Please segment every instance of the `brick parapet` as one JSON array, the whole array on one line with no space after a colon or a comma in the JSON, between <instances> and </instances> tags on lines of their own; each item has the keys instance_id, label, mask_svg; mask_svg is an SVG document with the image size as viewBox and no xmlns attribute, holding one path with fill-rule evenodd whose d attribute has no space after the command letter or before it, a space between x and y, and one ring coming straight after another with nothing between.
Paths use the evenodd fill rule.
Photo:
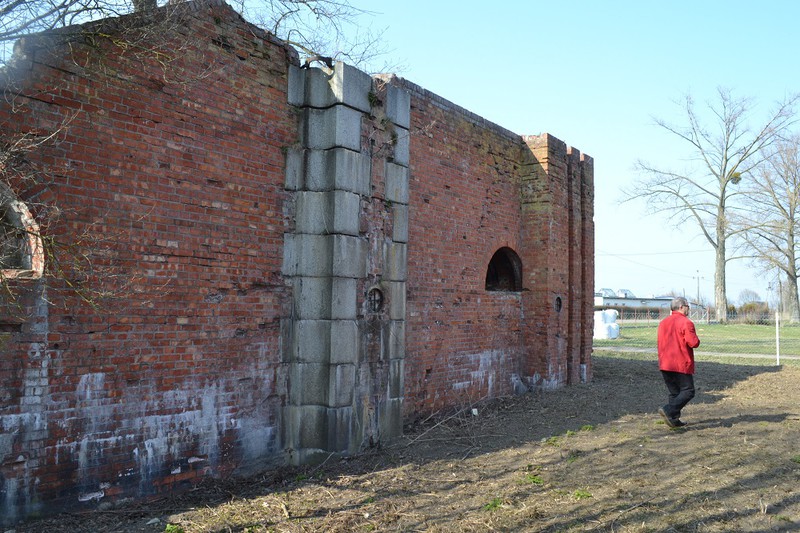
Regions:
<instances>
[{"instance_id":1,"label":"brick parapet","mask_svg":"<svg viewBox=\"0 0 800 533\"><path fill-rule=\"evenodd\" d=\"M515 141L519 140L520 135L509 130L467 109L462 107L427 89L404 78L391 74L382 74L375 77L402 88L406 91L414 98L429 102L432 106L441 110L449 114L452 114L470 122L475 125L500 137Z\"/></svg>"}]
</instances>

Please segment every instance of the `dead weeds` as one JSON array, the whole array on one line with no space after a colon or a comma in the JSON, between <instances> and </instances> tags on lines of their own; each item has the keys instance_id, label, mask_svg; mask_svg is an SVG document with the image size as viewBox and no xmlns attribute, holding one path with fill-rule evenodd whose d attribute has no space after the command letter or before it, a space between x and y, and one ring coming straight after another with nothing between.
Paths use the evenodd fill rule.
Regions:
<instances>
[{"instance_id":1,"label":"dead weeds","mask_svg":"<svg viewBox=\"0 0 800 533\"><path fill-rule=\"evenodd\" d=\"M317 467L284 469L251 479L206 482L189 493L138 507L57 517L16 528L19 533L38 531L145 532L319 532L419 531L432 532L522 531L709 532L800 531L800 366L778 367L723 364L700 360L696 378L699 394L684 412L687 429L669 430L654 411L665 399L663 384L653 361L596 356L593 383L476 404L407 429L405 437L387 447L344 460L332 458Z\"/></svg>"}]
</instances>

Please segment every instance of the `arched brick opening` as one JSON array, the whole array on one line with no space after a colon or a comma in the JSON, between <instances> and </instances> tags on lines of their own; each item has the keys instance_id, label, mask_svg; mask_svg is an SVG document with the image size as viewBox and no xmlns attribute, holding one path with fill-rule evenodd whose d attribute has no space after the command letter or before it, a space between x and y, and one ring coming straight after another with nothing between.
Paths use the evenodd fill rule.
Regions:
<instances>
[{"instance_id":1,"label":"arched brick opening","mask_svg":"<svg viewBox=\"0 0 800 533\"><path fill-rule=\"evenodd\" d=\"M485 289L488 291L499 291L518 292L522 290L522 263L517 253L509 247L503 247L496 251L489 263L487 270L485 282Z\"/></svg>"},{"instance_id":2,"label":"arched brick opening","mask_svg":"<svg viewBox=\"0 0 800 533\"><path fill-rule=\"evenodd\" d=\"M24 203L18 200L11 190L6 186L0 183L0 269L4 278L40 278L43 272L44 264L44 258L41 239L38 226Z\"/></svg>"}]
</instances>

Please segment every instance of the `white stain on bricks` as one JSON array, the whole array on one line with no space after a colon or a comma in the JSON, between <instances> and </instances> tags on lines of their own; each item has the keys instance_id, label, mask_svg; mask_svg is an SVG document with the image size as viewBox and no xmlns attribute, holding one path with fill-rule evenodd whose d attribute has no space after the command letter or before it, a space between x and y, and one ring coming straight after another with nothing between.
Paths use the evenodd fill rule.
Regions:
<instances>
[{"instance_id":1,"label":"white stain on bricks","mask_svg":"<svg viewBox=\"0 0 800 533\"><path fill-rule=\"evenodd\" d=\"M528 390L555 390L565 386L565 373L558 369L562 368L558 366L548 365L547 379L537 372L532 377L528 378Z\"/></svg>"},{"instance_id":2,"label":"white stain on bricks","mask_svg":"<svg viewBox=\"0 0 800 533\"><path fill-rule=\"evenodd\" d=\"M199 451L211 467L215 466L219 455L219 430L225 426L224 415L218 408L217 403L220 392L225 387L218 384L212 383L206 385L164 392L155 401L158 406L144 406L145 412L166 412L170 414L154 414L141 416L133 421L139 432L144 438L143 442L133 450L134 459L138 466L140 489L143 493L152 492L152 480L167 468L173 475L182 472L182 463Z\"/></svg>"},{"instance_id":3,"label":"white stain on bricks","mask_svg":"<svg viewBox=\"0 0 800 533\"><path fill-rule=\"evenodd\" d=\"M27 352L29 360L23 374L22 395L20 399L20 413L0 416L0 460L14 465L18 473L17 477L5 475L1 486L4 497L0 507L3 514L11 520L16 518L18 509L16 505L20 498L20 491L27 507L36 507L31 496L35 488L36 480L32 478L28 465L30 458L27 452L13 456L15 441L21 441L21 449L26 450L37 447L35 441L40 440L47 430L48 425L44 403L49 394L49 382L48 375L50 364L50 355L44 343L31 343Z\"/></svg>"},{"instance_id":4,"label":"white stain on bricks","mask_svg":"<svg viewBox=\"0 0 800 533\"><path fill-rule=\"evenodd\" d=\"M450 368L465 368L460 377L468 378L453 383L452 388L457 391L462 391L475 386L486 386L487 397L493 397L498 393L495 389L498 373L503 373L508 357L505 351L495 350L488 350L480 353L463 353L452 356L450 362Z\"/></svg>"},{"instance_id":5,"label":"white stain on bricks","mask_svg":"<svg viewBox=\"0 0 800 533\"><path fill-rule=\"evenodd\" d=\"M83 375L76 389L76 399L84 407L86 434L78 445L66 444L73 452L78 464L80 486L84 488L77 499L81 501L101 500L109 481L95 478L104 455L112 456L122 450L129 449L136 466L132 471L118 472L117 481L134 476L138 477L139 490L143 495L155 492L153 481L165 473L178 474L187 468L197 468L197 463L202 463L213 472L220 458L220 437L227 430L236 430L245 460L256 460L256 455L269 453L265 442L274 442L275 429L265 425L266 415L262 412L258 420L232 412L229 397L236 388L225 379L210 383L186 382L181 389L166 391L143 390L141 386L126 388L118 400L110 403L105 387L108 376L97 373ZM109 438L97 438L94 432L113 431L117 434ZM255 398L240 398L239 406ZM266 397L270 392L261 390L258 397ZM260 369L252 367L251 372L258 375ZM124 421L122 427L115 427L119 420Z\"/></svg>"},{"instance_id":6,"label":"white stain on bricks","mask_svg":"<svg viewBox=\"0 0 800 533\"><path fill-rule=\"evenodd\" d=\"M84 502L94 500L99 500L105 496L105 492L101 490L95 492L85 493L81 493L78 498L79 502Z\"/></svg>"},{"instance_id":7,"label":"white stain on bricks","mask_svg":"<svg viewBox=\"0 0 800 533\"><path fill-rule=\"evenodd\" d=\"M550 363L548 366L548 373L549 379L542 379L542 388L546 390L554 390L563 387L566 381L563 367L560 365Z\"/></svg>"},{"instance_id":8,"label":"white stain on bricks","mask_svg":"<svg viewBox=\"0 0 800 533\"><path fill-rule=\"evenodd\" d=\"M76 391L76 398L78 401L87 402L98 399L102 396L105 382L105 373L89 373L81 376Z\"/></svg>"},{"instance_id":9,"label":"white stain on bricks","mask_svg":"<svg viewBox=\"0 0 800 533\"><path fill-rule=\"evenodd\" d=\"M232 441L238 443L243 463L272 460L277 452L279 430L271 425L279 418L264 401L271 393L275 347L264 343L257 364L229 371L214 381L187 380L174 390L158 391L154 381L144 379L130 387L111 374L96 372L80 375L73 394L74 406L48 414L46 407L51 400L49 381L56 365L51 365L51 357L57 357L59 352L49 352L44 343L31 343L28 352L29 359L23 374L23 394L20 398L20 413L0 415L0 457L16 474L3 477L0 483L0 514L13 521L23 507L34 512L38 506L36 495L37 480L32 469L38 468L47 457L55 463L75 463L76 469L77 501L88 502L103 500L112 485L137 486L142 494L154 493L154 479L168 473L179 473L185 469L204 469L212 475L220 459L222 434L233 431ZM41 449L41 444L55 428L75 434L75 427L81 427L78 436L62 438L50 449ZM127 453L135 464L111 473L108 461ZM111 393L121 387L121 395ZM16 447L23 451L14 455Z\"/></svg>"},{"instance_id":10,"label":"white stain on bricks","mask_svg":"<svg viewBox=\"0 0 800 533\"><path fill-rule=\"evenodd\" d=\"M105 373L89 373L81 376L75 392L76 406L80 413L86 413L91 415L86 419L88 423L84 427L84 434L92 434L104 431L106 428L101 425L109 421L116 407L109 399L105 391Z\"/></svg>"}]
</instances>

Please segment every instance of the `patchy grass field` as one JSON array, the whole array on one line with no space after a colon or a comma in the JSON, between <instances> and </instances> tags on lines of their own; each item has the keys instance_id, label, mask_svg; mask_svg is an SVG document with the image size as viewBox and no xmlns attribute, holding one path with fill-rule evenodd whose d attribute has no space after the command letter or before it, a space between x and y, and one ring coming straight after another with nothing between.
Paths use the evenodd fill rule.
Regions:
<instances>
[{"instance_id":1,"label":"patchy grass field","mask_svg":"<svg viewBox=\"0 0 800 533\"><path fill-rule=\"evenodd\" d=\"M206 483L191 493L139 507L65 516L16 528L19 533L48 531L253 532L357 532L380 531L470 532L501 531L729 532L800 531L800 366L777 366L740 359L727 362L699 360L696 378L699 394L683 411L687 429L669 430L654 411L665 401L664 387L651 354L606 354L595 357L595 378L592 383L470 406L457 413L430 420L411 429L395 444L350 460L331 459L318 467L280 470L254 479Z\"/></svg>"},{"instance_id":2,"label":"patchy grass field","mask_svg":"<svg viewBox=\"0 0 800 533\"><path fill-rule=\"evenodd\" d=\"M719 356L723 354L762 355L770 356L774 359L779 348L781 355L789 357L800 357L800 325L785 325L780 328L779 346L776 342L776 330L774 325L719 323L706 324L696 321L695 326L702 345L694 352L701 358L705 355ZM633 349L637 348L655 350L658 321L650 322L620 322L620 335L618 339L594 340L594 347L598 349Z\"/></svg>"}]
</instances>

